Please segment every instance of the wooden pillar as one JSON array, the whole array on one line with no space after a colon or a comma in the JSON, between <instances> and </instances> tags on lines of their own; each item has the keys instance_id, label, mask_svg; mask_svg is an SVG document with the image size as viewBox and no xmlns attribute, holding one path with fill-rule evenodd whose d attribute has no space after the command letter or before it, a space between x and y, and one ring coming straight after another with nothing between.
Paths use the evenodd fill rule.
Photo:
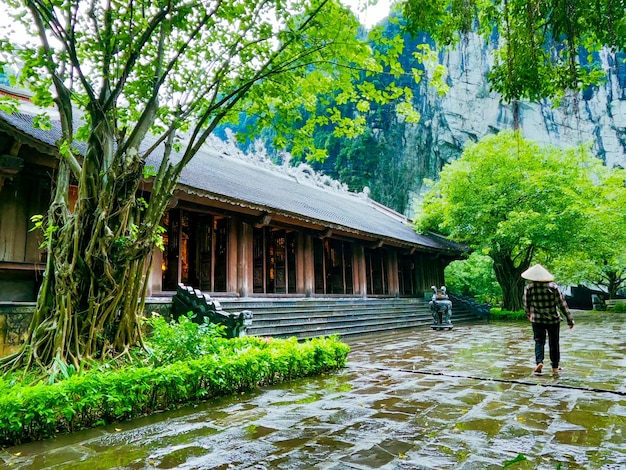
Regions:
<instances>
[{"instance_id":1,"label":"wooden pillar","mask_svg":"<svg viewBox=\"0 0 626 470\"><path fill-rule=\"evenodd\" d=\"M226 282L226 292L238 292L238 266L239 250L238 246L239 230L239 219L236 215L228 218L227 247L227 259Z\"/></svg>"},{"instance_id":2,"label":"wooden pillar","mask_svg":"<svg viewBox=\"0 0 626 470\"><path fill-rule=\"evenodd\" d=\"M253 254L253 225L241 221L239 224L238 256L237 271L237 291L240 297L247 297L251 295L253 282L253 270L252 268L253 262L252 258Z\"/></svg>"},{"instance_id":3,"label":"wooden pillar","mask_svg":"<svg viewBox=\"0 0 626 470\"><path fill-rule=\"evenodd\" d=\"M151 270L148 275L149 275L147 293L148 296L152 296L154 293L162 291L162 280L163 274L162 267L163 257L163 253L159 248L154 248L152 255L152 265Z\"/></svg>"},{"instance_id":4,"label":"wooden pillar","mask_svg":"<svg viewBox=\"0 0 626 470\"><path fill-rule=\"evenodd\" d=\"M389 291L389 295L395 297L399 297L399 290L398 267L398 262L397 251L394 249L388 251L388 260L387 267L388 273Z\"/></svg>"},{"instance_id":5,"label":"wooden pillar","mask_svg":"<svg viewBox=\"0 0 626 470\"><path fill-rule=\"evenodd\" d=\"M304 262L303 264L304 274L303 278L304 280L304 293L306 297L311 297L314 293L314 281L315 277L314 266L314 255L313 240L311 234L304 234L304 254L303 258Z\"/></svg>"},{"instance_id":6,"label":"wooden pillar","mask_svg":"<svg viewBox=\"0 0 626 470\"><path fill-rule=\"evenodd\" d=\"M366 264L364 248L362 245L355 244L354 249L354 256L353 265L355 282L354 280L354 292L364 298L367 297L367 287Z\"/></svg>"}]
</instances>

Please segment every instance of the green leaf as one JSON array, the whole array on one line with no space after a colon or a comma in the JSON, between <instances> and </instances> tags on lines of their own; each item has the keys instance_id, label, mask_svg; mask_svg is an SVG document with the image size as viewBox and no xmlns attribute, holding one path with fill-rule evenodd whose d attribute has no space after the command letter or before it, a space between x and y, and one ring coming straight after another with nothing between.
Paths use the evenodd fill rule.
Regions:
<instances>
[{"instance_id":1,"label":"green leaf","mask_svg":"<svg viewBox=\"0 0 626 470\"><path fill-rule=\"evenodd\" d=\"M521 461L525 461L528 459L522 454L518 454L515 458L504 462L503 467L503 468L507 468L510 467L516 463L523 462Z\"/></svg>"}]
</instances>

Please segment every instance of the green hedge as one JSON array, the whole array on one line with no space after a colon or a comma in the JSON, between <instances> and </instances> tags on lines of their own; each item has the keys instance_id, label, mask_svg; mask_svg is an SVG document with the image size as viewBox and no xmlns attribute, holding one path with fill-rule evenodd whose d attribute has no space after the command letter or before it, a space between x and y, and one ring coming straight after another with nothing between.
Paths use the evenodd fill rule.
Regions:
<instances>
[{"instance_id":1,"label":"green hedge","mask_svg":"<svg viewBox=\"0 0 626 470\"><path fill-rule=\"evenodd\" d=\"M241 338L244 347L229 353L214 354L197 359L177 362L159 367L128 367L110 371L96 371L70 377L57 383L29 385L13 384L0 380L0 445L14 445L25 441L45 439L61 432L68 432L129 419L186 404L252 389L260 385L267 385L344 367L350 347L334 336L299 342L294 338L285 340L250 338Z\"/></svg>"},{"instance_id":2,"label":"green hedge","mask_svg":"<svg viewBox=\"0 0 626 470\"><path fill-rule=\"evenodd\" d=\"M622 313L626 312L626 300L624 301L620 301L614 304L612 311L618 313Z\"/></svg>"},{"instance_id":3,"label":"green hedge","mask_svg":"<svg viewBox=\"0 0 626 470\"><path fill-rule=\"evenodd\" d=\"M492 308L490 311L489 318L490 320L499 321L512 321L527 320L524 310L512 311L502 309L498 308Z\"/></svg>"}]
</instances>

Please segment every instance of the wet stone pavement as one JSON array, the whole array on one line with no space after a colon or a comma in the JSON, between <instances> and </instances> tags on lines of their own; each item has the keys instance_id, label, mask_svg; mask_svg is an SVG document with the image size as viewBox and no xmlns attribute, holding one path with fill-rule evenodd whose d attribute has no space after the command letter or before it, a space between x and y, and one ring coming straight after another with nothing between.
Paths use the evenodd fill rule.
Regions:
<instances>
[{"instance_id":1,"label":"wet stone pavement","mask_svg":"<svg viewBox=\"0 0 626 470\"><path fill-rule=\"evenodd\" d=\"M349 340L352 347L347 368L335 373L309 378L150 417L11 448L0 452L0 467L27 469L315 469L500 469L521 454L525 459L507 467L513 469L626 469L626 314L595 314L575 312L577 324L573 330L561 329L562 368L561 376L533 376L533 345L530 325L526 322L458 325L451 331L414 330L375 337L371 336Z\"/></svg>"}]
</instances>

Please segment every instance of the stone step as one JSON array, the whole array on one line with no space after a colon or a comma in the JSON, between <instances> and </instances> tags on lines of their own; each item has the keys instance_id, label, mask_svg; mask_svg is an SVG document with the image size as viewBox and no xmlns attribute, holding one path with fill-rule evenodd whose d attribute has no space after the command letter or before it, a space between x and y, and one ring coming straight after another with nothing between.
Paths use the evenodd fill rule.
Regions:
<instances>
[{"instance_id":1,"label":"stone step","mask_svg":"<svg viewBox=\"0 0 626 470\"><path fill-rule=\"evenodd\" d=\"M338 311L353 310L356 308L364 310L379 309L383 308L388 309L406 310L412 308L422 308L429 309L428 304L424 300L407 302L396 301L392 302L376 301L363 301L359 302L349 301L335 301L325 302L319 301L313 302L309 301L295 302L263 302L253 301L249 302L241 301L219 300L223 309L229 311L239 311L245 309L261 312L274 312L286 310L290 312L323 310L328 311Z\"/></svg>"},{"instance_id":2,"label":"stone step","mask_svg":"<svg viewBox=\"0 0 626 470\"><path fill-rule=\"evenodd\" d=\"M396 331L407 329L422 328L426 328L432 326L432 318L419 318L418 317L401 319L381 321L380 320L364 321L357 323L350 322L338 323L322 323L270 326L254 326L254 321L252 327L248 329L248 334L253 336L289 337L294 336L300 339L337 334L342 337L349 336ZM476 318L455 318L452 325L459 325L478 321Z\"/></svg>"},{"instance_id":3,"label":"stone step","mask_svg":"<svg viewBox=\"0 0 626 470\"><path fill-rule=\"evenodd\" d=\"M257 298L245 299L232 297L215 298L226 312L239 312L243 310L253 311L252 325L248 329L247 334L256 336L295 337L300 339L337 334L341 336L350 336L390 332L400 330L431 327L432 319L427 298L366 298ZM464 304L453 300L452 317L452 325L484 321L468 311ZM170 310L171 300L161 300L159 304L149 304L150 309L160 308L163 313Z\"/></svg>"},{"instance_id":4,"label":"stone step","mask_svg":"<svg viewBox=\"0 0 626 470\"><path fill-rule=\"evenodd\" d=\"M388 332L406 329L429 327L433 323L428 302L424 299L358 299L252 299L248 302L244 299L218 299L225 311L251 310L253 314L253 321L247 333L252 336L295 337L299 339L330 335L349 336ZM457 324L481 321L459 304L458 312L453 304L452 323Z\"/></svg>"},{"instance_id":5,"label":"stone step","mask_svg":"<svg viewBox=\"0 0 626 470\"><path fill-rule=\"evenodd\" d=\"M278 321L282 320L299 321L320 317L341 317L377 315L393 316L416 315L421 314L431 316L429 308L389 308L385 307L371 308L362 308L358 307L349 309L332 309L332 307L327 307L324 309L316 309L312 310L298 309L280 309L274 310L246 309L252 311L255 318L260 319L268 317ZM224 308L225 311L242 311L238 309L234 310Z\"/></svg>"}]
</instances>

